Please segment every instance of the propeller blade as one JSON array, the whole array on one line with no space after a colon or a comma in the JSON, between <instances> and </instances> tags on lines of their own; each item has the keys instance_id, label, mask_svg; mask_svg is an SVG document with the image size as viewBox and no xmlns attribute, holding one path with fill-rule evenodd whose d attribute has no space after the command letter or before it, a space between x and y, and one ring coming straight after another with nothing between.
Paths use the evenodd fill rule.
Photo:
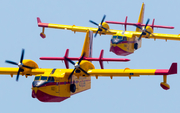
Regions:
<instances>
[{"instance_id":1,"label":"propeller blade","mask_svg":"<svg viewBox=\"0 0 180 113\"><path fill-rule=\"evenodd\" d=\"M21 53L20 63L22 63L24 56L24 49L22 49L22 55Z\"/></svg>"},{"instance_id":2,"label":"propeller blade","mask_svg":"<svg viewBox=\"0 0 180 113\"><path fill-rule=\"evenodd\" d=\"M71 64L75 65L75 63L71 60L69 58L65 57L65 59L69 61Z\"/></svg>"},{"instance_id":3,"label":"propeller blade","mask_svg":"<svg viewBox=\"0 0 180 113\"><path fill-rule=\"evenodd\" d=\"M106 30L108 30L104 27L101 27Z\"/></svg>"},{"instance_id":4,"label":"propeller blade","mask_svg":"<svg viewBox=\"0 0 180 113\"><path fill-rule=\"evenodd\" d=\"M20 72L20 67L17 73L16 81L18 81Z\"/></svg>"},{"instance_id":5,"label":"propeller blade","mask_svg":"<svg viewBox=\"0 0 180 113\"><path fill-rule=\"evenodd\" d=\"M9 63L14 65L18 65L19 69L17 73L16 81L18 81L20 72L23 72L25 70L21 67L25 67L31 69L35 69L35 67L32 67L25 65L24 66L22 62L24 58L24 54L25 50L23 48L22 50L21 57L20 58L20 62L18 63L11 61L7 60L4 62Z\"/></svg>"},{"instance_id":6,"label":"propeller blade","mask_svg":"<svg viewBox=\"0 0 180 113\"><path fill-rule=\"evenodd\" d=\"M74 69L71 73L68 78L69 80L71 78L75 70L75 67Z\"/></svg>"},{"instance_id":7,"label":"propeller blade","mask_svg":"<svg viewBox=\"0 0 180 113\"><path fill-rule=\"evenodd\" d=\"M91 20L88 21L90 22L98 26L100 25L95 22Z\"/></svg>"},{"instance_id":8,"label":"propeller blade","mask_svg":"<svg viewBox=\"0 0 180 113\"><path fill-rule=\"evenodd\" d=\"M152 33L146 30L147 33L151 34Z\"/></svg>"},{"instance_id":9,"label":"propeller blade","mask_svg":"<svg viewBox=\"0 0 180 113\"><path fill-rule=\"evenodd\" d=\"M18 65L18 63L11 61L7 60L4 62L16 65Z\"/></svg>"},{"instance_id":10,"label":"propeller blade","mask_svg":"<svg viewBox=\"0 0 180 113\"><path fill-rule=\"evenodd\" d=\"M33 67L27 66L25 65L21 65L24 67L31 69L36 69Z\"/></svg>"},{"instance_id":11,"label":"propeller blade","mask_svg":"<svg viewBox=\"0 0 180 113\"><path fill-rule=\"evenodd\" d=\"M96 37L98 33L99 29L99 27L94 36L95 37Z\"/></svg>"},{"instance_id":12,"label":"propeller blade","mask_svg":"<svg viewBox=\"0 0 180 113\"><path fill-rule=\"evenodd\" d=\"M142 30L143 29L139 26L137 25L133 25L140 29Z\"/></svg>"},{"instance_id":13,"label":"propeller blade","mask_svg":"<svg viewBox=\"0 0 180 113\"><path fill-rule=\"evenodd\" d=\"M145 28L146 30L146 27L148 24L150 20L149 17L146 23Z\"/></svg>"},{"instance_id":14,"label":"propeller blade","mask_svg":"<svg viewBox=\"0 0 180 113\"><path fill-rule=\"evenodd\" d=\"M80 63L83 59L85 55L85 53L83 53L83 54L78 62L78 66Z\"/></svg>"},{"instance_id":15,"label":"propeller blade","mask_svg":"<svg viewBox=\"0 0 180 113\"><path fill-rule=\"evenodd\" d=\"M89 75L87 72L80 67L78 68L81 69L85 74Z\"/></svg>"},{"instance_id":16,"label":"propeller blade","mask_svg":"<svg viewBox=\"0 0 180 113\"><path fill-rule=\"evenodd\" d=\"M95 34L94 37L96 37L99 31L102 31L102 29L109 30L101 25L103 24L103 23L106 17L106 15L104 15L102 19L100 24L98 24L95 22L91 20L88 21L98 26L98 29Z\"/></svg>"},{"instance_id":17,"label":"propeller blade","mask_svg":"<svg viewBox=\"0 0 180 113\"><path fill-rule=\"evenodd\" d=\"M143 34L143 32L138 39L138 42L140 40Z\"/></svg>"},{"instance_id":18,"label":"propeller blade","mask_svg":"<svg viewBox=\"0 0 180 113\"><path fill-rule=\"evenodd\" d=\"M102 21L101 22L101 26L104 21L106 17L106 15L104 15Z\"/></svg>"},{"instance_id":19,"label":"propeller blade","mask_svg":"<svg viewBox=\"0 0 180 113\"><path fill-rule=\"evenodd\" d=\"M75 63L68 58L65 57L65 59L72 63L75 67L74 69L69 76L68 79L71 79L73 74L75 70L75 69L79 69L83 71L85 74L89 75L87 72L80 67L79 66L80 63L83 59L85 55L85 53L83 53L83 54L79 60L78 63L77 67L75 64Z\"/></svg>"}]
</instances>

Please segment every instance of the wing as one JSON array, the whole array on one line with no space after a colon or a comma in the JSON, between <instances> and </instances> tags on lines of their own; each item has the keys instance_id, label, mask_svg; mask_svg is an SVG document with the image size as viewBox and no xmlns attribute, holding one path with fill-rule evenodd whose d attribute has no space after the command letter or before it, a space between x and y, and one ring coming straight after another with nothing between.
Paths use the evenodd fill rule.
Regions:
<instances>
[{"instance_id":1,"label":"wing","mask_svg":"<svg viewBox=\"0 0 180 113\"><path fill-rule=\"evenodd\" d=\"M141 75L164 75L177 74L177 63L172 63L171 67L169 68L171 69L128 69L130 68L123 69L94 69L88 70L88 74L90 74L92 76L96 76L96 78L99 76L106 76L106 77L108 76L112 78L113 77L137 77Z\"/></svg>"},{"instance_id":2,"label":"wing","mask_svg":"<svg viewBox=\"0 0 180 113\"><path fill-rule=\"evenodd\" d=\"M25 75L26 77L29 76L41 74L46 74L48 75L54 73L54 71L55 69L57 73L58 72L59 75L63 74L67 73L65 74L69 74L74 70L72 69L56 69L46 68L42 68L30 69L24 68L24 71L19 73L21 74L19 75ZM11 75L11 78L13 75L17 75L17 73L19 68L2 67L0 67L0 74L5 75Z\"/></svg>"},{"instance_id":3,"label":"wing","mask_svg":"<svg viewBox=\"0 0 180 113\"><path fill-rule=\"evenodd\" d=\"M41 23L41 21L39 17L37 17L38 26L40 27L47 28L52 28L59 29L70 30L74 32L87 32L87 30L93 31L93 33L96 33L98 29L99 28L85 27L81 26L69 25L56 24L50 23ZM112 35L117 33L119 30L108 30L102 33L103 34L108 35ZM43 28L43 32L44 34L44 30ZM122 32L121 29L120 31Z\"/></svg>"},{"instance_id":4,"label":"wing","mask_svg":"<svg viewBox=\"0 0 180 113\"><path fill-rule=\"evenodd\" d=\"M38 26L41 27L43 27L43 32L42 32L45 36L44 32L44 28L52 28L59 29L70 30L74 32L87 32L87 30L93 31L93 33L96 33L98 29L99 28L85 27L81 26L69 25L56 24L48 23L42 23L39 17L37 17ZM153 35L151 35L147 38L159 39L172 40L180 40L180 35L178 34L179 35L175 34L165 34L157 33L153 33ZM101 34L107 35L111 35L119 33L122 34L123 30L118 30L108 29L107 31L103 31L103 33ZM126 31L125 35L126 34L133 34L135 36L139 37L141 34L141 32L131 31ZM146 37L141 36L144 38Z\"/></svg>"},{"instance_id":5,"label":"wing","mask_svg":"<svg viewBox=\"0 0 180 113\"><path fill-rule=\"evenodd\" d=\"M28 69L28 70L23 71L25 72L20 72L20 75L33 76L31 75L43 74L47 71L49 70L50 72L50 69L31 69L33 70ZM12 75L17 75L18 69L20 68L16 68L4 67L0 67L0 74L5 75L9 75L14 76Z\"/></svg>"},{"instance_id":6,"label":"wing","mask_svg":"<svg viewBox=\"0 0 180 113\"><path fill-rule=\"evenodd\" d=\"M166 34L156 33L152 33L152 35L151 35L147 38L157 39L171 40L176 40L180 41L180 35L178 34L179 35L175 34ZM141 32L132 32L133 35L139 37L141 34ZM146 38L147 37L142 36L142 38Z\"/></svg>"}]
</instances>

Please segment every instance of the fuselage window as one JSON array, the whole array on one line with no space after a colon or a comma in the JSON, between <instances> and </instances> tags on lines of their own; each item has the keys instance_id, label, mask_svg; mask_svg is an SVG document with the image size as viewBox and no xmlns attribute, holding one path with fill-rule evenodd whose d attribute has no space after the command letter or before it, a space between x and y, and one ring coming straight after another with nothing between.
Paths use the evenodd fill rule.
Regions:
<instances>
[{"instance_id":1,"label":"fuselage window","mask_svg":"<svg viewBox=\"0 0 180 113\"><path fill-rule=\"evenodd\" d=\"M123 37L122 36L118 36L118 39L123 40Z\"/></svg>"},{"instance_id":2,"label":"fuselage window","mask_svg":"<svg viewBox=\"0 0 180 113\"><path fill-rule=\"evenodd\" d=\"M48 80L50 82L54 82L54 77L49 77Z\"/></svg>"},{"instance_id":3,"label":"fuselage window","mask_svg":"<svg viewBox=\"0 0 180 113\"><path fill-rule=\"evenodd\" d=\"M123 39L125 41L127 41L127 37L124 36Z\"/></svg>"},{"instance_id":4,"label":"fuselage window","mask_svg":"<svg viewBox=\"0 0 180 113\"><path fill-rule=\"evenodd\" d=\"M41 80L47 80L47 77L43 76L41 76Z\"/></svg>"},{"instance_id":5,"label":"fuselage window","mask_svg":"<svg viewBox=\"0 0 180 113\"><path fill-rule=\"evenodd\" d=\"M40 78L40 76L36 76L34 80L39 80Z\"/></svg>"}]
</instances>

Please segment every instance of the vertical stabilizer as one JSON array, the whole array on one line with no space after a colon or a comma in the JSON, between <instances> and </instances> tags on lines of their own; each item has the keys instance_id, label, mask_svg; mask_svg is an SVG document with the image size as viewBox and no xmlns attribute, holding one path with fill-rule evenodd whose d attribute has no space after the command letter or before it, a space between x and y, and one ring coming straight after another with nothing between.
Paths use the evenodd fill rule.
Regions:
<instances>
[{"instance_id":1,"label":"vertical stabilizer","mask_svg":"<svg viewBox=\"0 0 180 113\"><path fill-rule=\"evenodd\" d=\"M92 57L92 51L93 37L93 32L88 30L87 29L86 36L84 42L84 43L82 51L81 55L82 57L83 53L85 53L85 57Z\"/></svg>"},{"instance_id":2,"label":"vertical stabilizer","mask_svg":"<svg viewBox=\"0 0 180 113\"><path fill-rule=\"evenodd\" d=\"M138 22L139 24L143 24L144 12L145 8L145 4L143 2L142 5L139 17ZM138 28L136 28L136 31L140 32L142 31Z\"/></svg>"}]
</instances>

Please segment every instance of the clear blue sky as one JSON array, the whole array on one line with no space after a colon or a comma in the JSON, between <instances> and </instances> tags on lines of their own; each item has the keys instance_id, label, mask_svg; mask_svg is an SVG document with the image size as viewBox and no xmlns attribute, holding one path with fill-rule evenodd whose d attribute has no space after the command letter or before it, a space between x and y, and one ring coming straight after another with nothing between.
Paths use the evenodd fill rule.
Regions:
<instances>
[{"instance_id":1,"label":"clear blue sky","mask_svg":"<svg viewBox=\"0 0 180 113\"><path fill-rule=\"evenodd\" d=\"M155 29L155 32L162 33L179 34L180 30L180 17L178 13L180 9L178 0L161 0L157 1L141 0L111 0L107 1L99 0L100 1L94 0L89 1L83 0L55 0L51 1L47 0L32 0L28 1L20 0L16 1L10 0L0 0L0 12L1 16L0 23L0 66L5 67L12 66L3 61L8 60L19 61L22 48L25 48L25 59L33 59L41 68L65 68L65 64L60 61L43 61L39 60L39 57L46 56L64 56L65 51L68 47L70 50L69 56L79 58L84 41L85 33L74 33L70 31L51 29L45 29L45 31L47 38L43 40L39 35L42 29L37 26L36 17L41 17L42 22L51 23L95 27L93 24L89 23L90 19L100 23L103 15L106 14L107 16L106 20L117 21L124 21L126 16L128 16L128 22L137 22L142 2L145 2L145 14L144 21L155 18L155 24L160 25L165 25L174 26L175 30L159 29ZM162 76L145 76L131 79L125 78L115 78L111 80L110 78L100 78L97 80L92 76L92 86L90 90L78 94L60 103L43 103L35 99L31 98L31 86L33 79L33 77L26 78L21 76L18 83L13 77L2 75L0 85L0 113L8 113L12 112L27 113L34 113L38 112L47 113L55 113L59 112L64 113L74 112L83 113L102 112L107 113L111 112L118 113L179 113L180 109L179 104L180 106L180 82L179 84L180 74L168 76L168 82L171 88L170 90L164 91L159 85L163 78ZM140 49L133 54L126 57L121 57L109 52L110 40L111 36L98 36L94 39L93 48L93 57L99 57L100 50L104 48L104 57L111 58L128 58L132 60L127 63L122 63L104 62L104 66L106 69L111 68L125 68L127 67L135 69L168 69L172 62L176 62L180 63L180 56L179 52L180 45L180 41L170 41L166 42L162 40L143 39L142 46ZM123 29L124 27L120 25L110 25L110 28L115 29ZM94 62L95 68L100 68L98 62ZM128 30L135 30L135 27L128 27Z\"/></svg>"}]
</instances>

